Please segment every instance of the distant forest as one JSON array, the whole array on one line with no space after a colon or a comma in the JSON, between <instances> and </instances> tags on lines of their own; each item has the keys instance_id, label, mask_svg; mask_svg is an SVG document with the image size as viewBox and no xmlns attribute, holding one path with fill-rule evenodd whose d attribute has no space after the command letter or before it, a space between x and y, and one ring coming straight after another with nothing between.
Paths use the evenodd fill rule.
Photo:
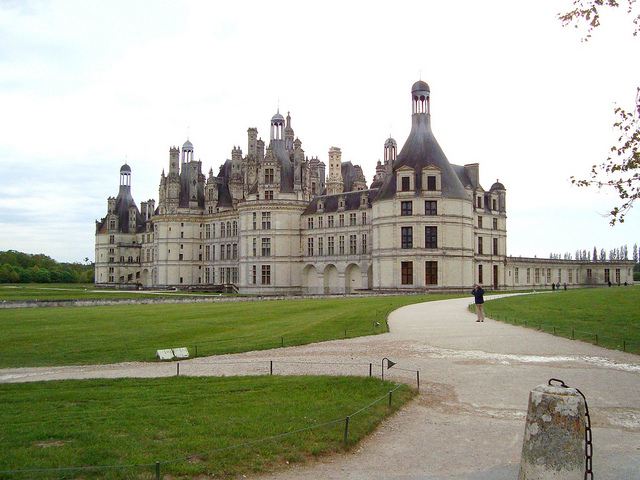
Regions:
<instances>
[{"instance_id":1,"label":"distant forest","mask_svg":"<svg viewBox=\"0 0 640 480\"><path fill-rule=\"evenodd\" d=\"M29 254L12 250L0 251L0 283L94 283L94 264L66 263L60 263L43 254Z\"/></svg>"}]
</instances>

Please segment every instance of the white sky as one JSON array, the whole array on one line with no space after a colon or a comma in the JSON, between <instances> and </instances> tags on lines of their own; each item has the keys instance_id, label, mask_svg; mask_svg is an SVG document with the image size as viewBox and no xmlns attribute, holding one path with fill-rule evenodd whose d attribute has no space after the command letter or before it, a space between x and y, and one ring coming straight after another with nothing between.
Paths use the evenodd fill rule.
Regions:
<instances>
[{"instance_id":1,"label":"white sky","mask_svg":"<svg viewBox=\"0 0 640 480\"><path fill-rule=\"evenodd\" d=\"M570 0L533 1L301 2L278 2L76 1L0 0L0 248L47 254L65 262L93 258L94 220L105 215L108 195L117 195L119 166L127 159L133 170L132 191L137 203L156 197L161 170L168 167L168 148L183 143L188 133L205 170L218 169L237 144L246 152L246 128L255 126L267 141L269 121L279 102L282 114L291 111L293 127L306 153L327 162L328 148L339 146L344 158L362 166L369 184L389 132L402 146L410 130L410 87L420 76L432 86L432 125L439 142L452 164L480 163L481 182L486 189L498 178L507 187L508 254L547 257L549 253L640 244L640 204L623 225L611 228L603 216L615 203L617 197L570 186L570 175L587 176L591 165L605 159L613 140L614 105L632 106L640 78L639 41L631 36L632 24L624 14L608 15L590 42L582 43L580 31L561 27L556 14L571 7Z\"/></svg>"}]
</instances>

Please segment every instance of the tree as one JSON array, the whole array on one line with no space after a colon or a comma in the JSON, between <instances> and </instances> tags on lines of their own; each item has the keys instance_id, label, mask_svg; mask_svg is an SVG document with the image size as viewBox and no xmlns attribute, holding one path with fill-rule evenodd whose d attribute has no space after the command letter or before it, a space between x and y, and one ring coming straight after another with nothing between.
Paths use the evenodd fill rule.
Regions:
<instances>
[{"instance_id":1,"label":"tree","mask_svg":"<svg viewBox=\"0 0 640 480\"><path fill-rule=\"evenodd\" d=\"M637 243L633 245L632 256L633 261L636 263L638 263L639 259L638 254L638 247Z\"/></svg>"},{"instance_id":2,"label":"tree","mask_svg":"<svg viewBox=\"0 0 640 480\"><path fill-rule=\"evenodd\" d=\"M574 176L571 177L571 182L579 187L594 187L611 189L617 193L619 201L609 213L610 224L623 223L626 215L633 206L634 202L640 198L640 86L635 91L635 105L630 110L619 106L614 109L616 120L613 125L617 133L617 139L610 149L610 155L600 164L592 165L588 178L579 179ZM564 26L572 25L576 28L586 25L587 31L582 40L587 42L591 37L593 31L600 26L601 15L602 9L616 9L620 7L619 0L573 0L573 10L558 15ZM626 13L632 17L633 26L633 36L637 36L640 31L640 8L635 0L626 0Z\"/></svg>"}]
</instances>

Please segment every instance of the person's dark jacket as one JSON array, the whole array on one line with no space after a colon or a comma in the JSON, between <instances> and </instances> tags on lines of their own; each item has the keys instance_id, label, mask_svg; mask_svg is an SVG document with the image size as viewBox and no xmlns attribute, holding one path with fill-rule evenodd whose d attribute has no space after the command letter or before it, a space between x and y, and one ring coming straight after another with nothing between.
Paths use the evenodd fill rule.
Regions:
<instances>
[{"instance_id":1,"label":"person's dark jacket","mask_svg":"<svg viewBox=\"0 0 640 480\"><path fill-rule=\"evenodd\" d=\"M483 296L485 292L481 287L477 287L479 288L474 288L471 293L475 298L475 304L483 304L484 300Z\"/></svg>"}]
</instances>

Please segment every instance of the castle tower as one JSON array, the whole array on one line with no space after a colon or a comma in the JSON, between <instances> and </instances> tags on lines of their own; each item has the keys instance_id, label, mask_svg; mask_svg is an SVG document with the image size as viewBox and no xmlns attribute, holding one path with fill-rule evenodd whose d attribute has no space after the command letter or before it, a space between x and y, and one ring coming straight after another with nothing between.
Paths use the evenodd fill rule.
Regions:
<instances>
[{"instance_id":1,"label":"castle tower","mask_svg":"<svg viewBox=\"0 0 640 480\"><path fill-rule=\"evenodd\" d=\"M293 151L294 147L294 139L295 135L293 130L291 126L291 117L289 111L286 118L286 125L284 131L285 148L289 151Z\"/></svg>"},{"instance_id":2,"label":"castle tower","mask_svg":"<svg viewBox=\"0 0 640 480\"><path fill-rule=\"evenodd\" d=\"M384 148L384 166L387 172L390 173L397 156L397 142L391 136L385 141Z\"/></svg>"},{"instance_id":3,"label":"castle tower","mask_svg":"<svg viewBox=\"0 0 640 480\"><path fill-rule=\"evenodd\" d=\"M257 153L257 138L258 132L257 128L248 128L247 132L248 136L248 157L256 157Z\"/></svg>"},{"instance_id":4,"label":"castle tower","mask_svg":"<svg viewBox=\"0 0 640 480\"><path fill-rule=\"evenodd\" d=\"M344 188L341 170L341 150L337 147L331 147L329 150L329 174L327 182L327 194L331 195L339 193L342 193Z\"/></svg>"},{"instance_id":5,"label":"castle tower","mask_svg":"<svg viewBox=\"0 0 640 480\"><path fill-rule=\"evenodd\" d=\"M179 150L175 145L170 148L170 156L169 175L179 175Z\"/></svg>"},{"instance_id":6,"label":"castle tower","mask_svg":"<svg viewBox=\"0 0 640 480\"><path fill-rule=\"evenodd\" d=\"M413 107L412 112L413 115L420 114L430 114L430 86L425 82L421 80L413 84L412 88L412 103Z\"/></svg>"},{"instance_id":7,"label":"castle tower","mask_svg":"<svg viewBox=\"0 0 640 480\"><path fill-rule=\"evenodd\" d=\"M126 163L121 167L120 172L120 189L122 190L124 186L125 188L130 189L131 185L131 170L129 166Z\"/></svg>"},{"instance_id":8,"label":"castle tower","mask_svg":"<svg viewBox=\"0 0 640 480\"><path fill-rule=\"evenodd\" d=\"M188 138L187 141L183 144L182 151L182 163L188 163L194 160L194 150L193 145Z\"/></svg>"},{"instance_id":9,"label":"castle tower","mask_svg":"<svg viewBox=\"0 0 640 480\"><path fill-rule=\"evenodd\" d=\"M273 141L279 141L283 140L284 136L284 129L285 121L284 117L280 114L278 109L278 112L272 117L271 122L271 134L270 139L273 143Z\"/></svg>"},{"instance_id":10,"label":"castle tower","mask_svg":"<svg viewBox=\"0 0 640 480\"><path fill-rule=\"evenodd\" d=\"M242 164L242 151L239 146L232 149L231 176L229 180L229 188L233 201L236 202L243 198L243 189Z\"/></svg>"}]
</instances>

